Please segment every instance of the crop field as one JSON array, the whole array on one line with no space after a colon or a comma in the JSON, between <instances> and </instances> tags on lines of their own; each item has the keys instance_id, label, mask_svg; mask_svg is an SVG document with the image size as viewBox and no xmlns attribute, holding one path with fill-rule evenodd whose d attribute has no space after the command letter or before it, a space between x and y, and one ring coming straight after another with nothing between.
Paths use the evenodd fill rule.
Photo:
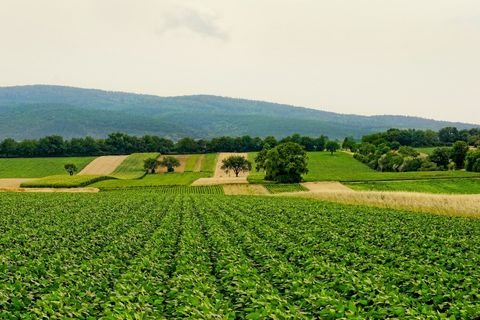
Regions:
<instances>
[{"instance_id":1,"label":"crop field","mask_svg":"<svg viewBox=\"0 0 480 320\"><path fill-rule=\"evenodd\" d=\"M435 318L474 319L480 317L480 270L478 266L480 254L480 219L457 218L389 210L337 205L302 199L263 197L173 195L144 190L88 194L0 194L1 265L0 280L0 318L57 318L156 319L188 317L193 318L255 319L272 318L312 319L363 318L377 319L394 318Z\"/></svg>"},{"instance_id":2,"label":"crop field","mask_svg":"<svg viewBox=\"0 0 480 320\"><path fill-rule=\"evenodd\" d=\"M456 194L480 194L480 179L438 179L434 180L422 180L402 181L380 182L373 182L351 183L347 185L354 190L377 191L399 191L418 192L433 193Z\"/></svg>"},{"instance_id":3,"label":"crop field","mask_svg":"<svg viewBox=\"0 0 480 320\"><path fill-rule=\"evenodd\" d=\"M56 175L50 176L22 183L20 187L33 188L66 188L83 187L99 181L107 180L113 178L106 176L99 176L77 175L73 176L65 175Z\"/></svg>"},{"instance_id":4,"label":"crop field","mask_svg":"<svg viewBox=\"0 0 480 320\"><path fill-rule=\"evenodd\" d=\"M199 171L201 170L196 170L197 168L196 169L197 162L202 161L202 155L198 154L187 155L186 163L184 172L192 172Z\"/></svg>"},{"instance_id":5,"label":"crop field","mask_svg":"<svg viewBox=\"0 0 480 320\"><path fill-rule=\"evenodd\" d=\"M141 179L123 180L122 179L110 180L101 181L93 184L91 186L106 190L107 189L117 189L137 187L152 187L156 186L177 185L189 185L196 180L200 178L207 177L211 174L207 173L197 172L186 172L184 173L175 173L153 174L149 174Z\"/></svg>"},{"instance_id":6,"label":"crop field","mask_svg":"<svg viewBox=\"0 0 480 320\"><path fill-rule=\"evenodd\" d=\"M352 155L342 152L336 152L333 156L328 152L308 152L308 156L309 160L308 165L309 173L304 176L305 181L381 181L415 179L457 178L470 177L480 177L480 173L461 171L430 171L408 172L379 172L370 168L364 164L354 159ZM252 182L263 182L264 172L257 172L253 169L248 179ZM249 159L253 160L256 153L249 153Z\"/></svg>"},{"instance_id":7,"label":"crop field","mask_svg":"<svg viewBox=\"0 0 480 320\"><path fill-rule=\"evenodd\" d=\"M152 158L157 158L161 155L158 153L133 153L126 158L115 170L111 175L115 177L121 179L137 179L142 178L145 174L145 170L143 167L145 159Z\"/></svg>"},{"instance_id":8,"label":"crop field","mask_svg":"<svg viewBox=\"0 0 480 320\"><path fill-rule=\"evenodd\" d=\"M225 190L220 186L185 186L177 185L179 186L173 185L161 185L157 186L150 186L140 187L138 186L128 187L105 189L102 191L116 191L119 189L124 190L133 189L148 190L150 189L156 193L163 194L180 194L184 195L191 194L214 195L223 195Z\"/></svg>"},{"instance_id":9,"label":"crop field","mask_svg":"<svg viewBox=\"0 0 480 320\"><path fill-rule=\"evenodd\" d=\"M292 192L307 191L309 190L299 184L264 184L265 188L271 193L277 193Z\"/></svg>"},{"instance_id":10,"label":"crop field","mask_svg":"<svg viewBox=\"0 0 480 320\"><path fill-rule=\"evenodd\" d=\"M59 157L57 158L0 158L0 178L38 178L52 175L67 174L63 166L67 163L74 163L80 171L84 167L96 157Z\"/></svg>"},{"instance_id":11,"label":"crop field","mask_svg":"<svg viewBox=\"0 0 480 320\"><path fill-rule=\"evenodd\" d=\"M203 172L208 172L212 174L212 176L215 171L215 170L218 154L214 153L209 153L211 154L205 154L205 156L202 162L200 171Z\"/></svg>"}]
</instances>

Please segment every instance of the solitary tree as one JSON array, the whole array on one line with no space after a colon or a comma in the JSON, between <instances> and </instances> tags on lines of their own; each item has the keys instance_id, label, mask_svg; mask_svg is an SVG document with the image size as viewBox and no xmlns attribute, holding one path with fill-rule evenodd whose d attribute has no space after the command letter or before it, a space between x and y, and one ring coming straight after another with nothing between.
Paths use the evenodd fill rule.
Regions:
<instances>
[{"instance_id":1,"label":"solitary tree","mask_svg":"<svg viewBox=\"0 0 480 320\"><path fill-rule=\"evenodd\" d=\"M339 148L340 150L340 145L335 141L328 141L326 145L326 150L330 152L332 156Z\"/></svg>"},{"instance_id":2,"label":"solitary tree","mask_svg":"<svg viewBox=\"0 0 480 320\"><path fill-rule=\"evenodd\" d=\"M78 170L75 164L69 163L64 165L64 169L68 172L70 176L73 176Z\"/></svg>"},{"instance_id":3,"label":"solitary tree","mask_svg":"<svg viewBox=\"0 0 480 320\"><path fill-rule=\"evenodd\" d=\"M441 148L437 148L432 151L431 155L429 155L428 160L436 164L441 170L446 170L448 166L450 159L449 161L450 149L448 148L443 147Z\"/></svg>"},{"instance_id":4,"label":"solitary tree","mask_svg":"<svg viewBox=\"0 0 480 320\"><path fill-rule=\"evenodd\" d=\"M302 181L302 175L308 172L307 166L308 162L307 154L302 146L293 142L286 142L288 143L283 143L268 151L264 162L261 164L260 169L264 169L266 173L265 179L271 180L283 183L294 183Z\"/></svg>"},{"instance_id":5,"label":"solitary tree","mask_svg":"<svg viewBox=\"0 0 480 320\"><path fill-rule=\"evenodd\" d=\"M180 166L180 163L178 159L172 156L165 156L159 163L160 165L165 167L167 168L167 172L174 172L174 168Z\"/></svg>"},{"instance_id":6,"label":"solitary tree","mask_svg":"<svg viewBox=\"0 0 480 320\"><path fill-rule=\"evenodd\" d=\"M240 172L245 172L250 171L252 167L251 162L246 159L245 157L241 156L231 156L227 158L222 160L222 164L221 168L223 171L224 169L227 174L230 170L234 172L237 178Z\"/></svg>"},{"instance_id":7,"label":"solitary tree","mask_svg":"<svg viewBox=\"0 0 480 320\"><path fill-rule=\"evenodd\" d=\"M144 168L147 172L150 171L150 173L154 174L156 169L159 165L160 164L158 160L155 158L149 158L144 160Z\"/></svg>"}]
</instances>

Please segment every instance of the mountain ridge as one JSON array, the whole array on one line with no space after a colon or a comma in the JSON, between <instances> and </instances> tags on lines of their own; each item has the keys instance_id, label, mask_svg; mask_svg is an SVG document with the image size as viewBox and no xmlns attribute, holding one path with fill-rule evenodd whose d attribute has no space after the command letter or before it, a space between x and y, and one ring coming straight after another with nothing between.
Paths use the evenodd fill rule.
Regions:
<instances>
[{"instance_id":1,"label":"mountain ridge","mask_svg":"<svg viewBox=\"0 0 480 320\"><path fill-rule=\"evenodd\" d=\"M59 134L68 138L89 135L100 138L115 130L135 135L154 134L176 139L186 136L197 138L210 138L223 135L250 135L263 137L269 135L280 137L295 133L313 136L325 135L335 138L350 136L358 137L362 135L391 128L438 129L447 126L455 126L461 130L480 126L475 124L428 119L414 116L390 115L375 115L371 116L339 113L279 103L211 95L192 95L163 97L154 95L52 85L28 85L20 86L0 87L0 117L9 120L0 122L0 137L10 137L18 139L35 138L51 134Z\"/></svg>"}]
</instances>

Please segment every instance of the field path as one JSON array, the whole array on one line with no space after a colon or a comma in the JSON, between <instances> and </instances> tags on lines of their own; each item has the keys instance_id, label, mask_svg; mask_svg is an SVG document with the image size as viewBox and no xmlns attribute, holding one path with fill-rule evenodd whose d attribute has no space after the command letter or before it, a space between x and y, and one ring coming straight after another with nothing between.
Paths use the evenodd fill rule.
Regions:
<instances>
[{"instance_id":1,"label":"field path","mask_svg":"<svg viewBox=\"0 0 480 320\"><path fill-rule=\"evenodd\" d=\"M303 183L301 184L311 192L315 193L316 192L354 192L354 190L353 190L339 182L331 181L328 181L324 182L309 182Z\"/></svg>"},{"instance_id":2,"label":"field path","mask_svg":"<svg viewBox=\"0 0 480 320\"><path fill-rule=\"evenodd\" d=\"M102 156L98 157L88 164L78 175L107 175L112 173L128 156L126 155L120 155L118 156Z\"/></svg>"},{"instance_id":3,"label":"field path","mask_svg":"<svg viewBox=\"0 0 480 320\"><path fill-rule=\"evenodd\" d=\"M205 158L205 155L200 155L197 160L195 164L193 172L200 172L201 170L202 164Z\"/></svg>"},{"instance_id":4,"label":"field path","mask_svg":"<svg viewBox=\"0 0 480 320\"><path fill-rule=\"evenodd\" d=\"M19 188L20 186L23 182L27 182L36 179L15 179L9 178L11 179L0 179L0 188Z\"/></svg>"}]
</instances>

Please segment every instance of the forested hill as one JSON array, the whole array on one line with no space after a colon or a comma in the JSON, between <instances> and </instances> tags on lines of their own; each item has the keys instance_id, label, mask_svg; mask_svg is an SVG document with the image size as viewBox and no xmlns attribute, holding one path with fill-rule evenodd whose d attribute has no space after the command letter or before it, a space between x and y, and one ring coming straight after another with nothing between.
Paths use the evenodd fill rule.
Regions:
<instances>
[{"instance_id":1,"label":"forested hill","mask_svg":"<svg viewBox=\"0 0 480 320\"><path fill-rule=\"evenodd\" d=\"M341 138L347 136L359 137L365 134L395 128L439 129L448 126L455 126L459 128L471 128L477 125L430 120L416 117L392 116L370 116L346 115L305 108L266 102L204 95L172 97L163 97L58 86L35 85L33 86L0 87L0 138L11 137L16 139L37 138L54 134L62 135L66 138L81 136L105 137L108 133L119 131L134 135L154 134L174 139L186 136L197 138L210 138L224 135L235 136L247 135L263 137L269 135L282 137L295 133L311 136L327 135L332 138Z\"/></svg>"}]
</instances>

